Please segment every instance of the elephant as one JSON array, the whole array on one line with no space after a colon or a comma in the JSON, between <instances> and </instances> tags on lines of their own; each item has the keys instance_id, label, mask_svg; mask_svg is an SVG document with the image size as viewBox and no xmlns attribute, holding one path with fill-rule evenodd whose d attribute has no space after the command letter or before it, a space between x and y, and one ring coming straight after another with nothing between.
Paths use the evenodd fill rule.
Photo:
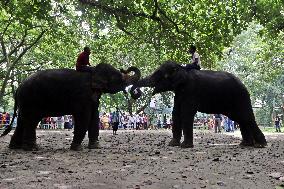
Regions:
<instances>
[{"instance_id":1,"label":"elephant","mask_svg":"<svg viewBox=\"0 0 284 189\"><path fill-rule=\"evenodd\" d=\"M194 69L190 70L186 70L185 67L173 61L166 61L150 75L141 79L132 86L130 92L134 98L138 98L135 90L141 87L154 87L153 95L157 93L168 91L173 91L175 95L174 98L174 105L172 115L173 124L172 131L173 136L169 144L171 146L180 146L184 148L193 147L193 125L194 117L197 111L209 114L222 114L227 116L238 123L240 127L242 138L240 145L245 146L263 147L267 145L265 137L257 125L255 119L248 90L245 86L237 77L230 73L223 71L199 70ZM180 143L182 132L184 136L184 141Z\"/></svg>"},{"instance_id":2,"label":"elephant","mask_svg":"<svg viewBox=\"0 0 284 189\"><path fill-rule=\"evenodd\" d=\"M90 72L79 72L72 69L62 68L64 69L50 69L36 72L21 83L17 89L15 95L15 100L13 121L18 109L17 126L13 135L10 141L9 148L13 149L34 150L38 149L36 142L36 127L43 117L54 116L73 115L75 123L73 140L70 149L73 150L82 150L81 144L88 130L89 143L87 147L91 149L99 147L98 137L99 135L99 99L103 93L109 93L113 94L121 91L125 91L125 87L139 80L141 74L139 69L135 67L130 67L126 70L118 70L106 63L101 63L92 68ZM6 136L12 129L12 123L4 132L1 136Z\"/></svg>"}]
</instances>

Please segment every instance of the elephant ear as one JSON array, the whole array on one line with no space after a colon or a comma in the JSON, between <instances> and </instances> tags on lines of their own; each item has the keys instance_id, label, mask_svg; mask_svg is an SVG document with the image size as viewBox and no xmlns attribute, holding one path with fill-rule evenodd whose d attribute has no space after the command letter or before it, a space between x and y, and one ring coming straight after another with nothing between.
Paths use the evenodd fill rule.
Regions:
<instances>
[{"instance_id":1,"label":"elephant ear","mask_svg":"<svg viewBox=\"0 0 284 189\"><path fill-rule=\"evenodd\" d=\"M183 69L182 66L178 65L176 67L172 69L171 76L168 76L172 78L172 85L174 89L175 89L184 84L186 80L187 76L187 74L186 70Z\"/></svg>"},{"instance_id":2,"label":"elephant ear","mask_svg":"<svg viewBox=\"0 0 284 189\"><path fill-rule=\"evenodd\" d=\"M94 69L91 74L91 83L92 89L98 90L100 91L104 91L108 83L108 80L106 79L107 75L107 71L105 70L109 70L109 65L101 63L94 67Z\"/></svg>"},{"instance_id":3,"label":"elephant ear","mask_svg":"<svg viewBox=\"0 0 284 189\"><path fill-rule=\"evenodd\" d=\"M91 77L93 77L92 80L92 88L95 89L102 91L104 91L104 90L106 87L108 83L107 84L107 80L101 77L98 77L94 75Z\"/></svg>"}]
</instances>

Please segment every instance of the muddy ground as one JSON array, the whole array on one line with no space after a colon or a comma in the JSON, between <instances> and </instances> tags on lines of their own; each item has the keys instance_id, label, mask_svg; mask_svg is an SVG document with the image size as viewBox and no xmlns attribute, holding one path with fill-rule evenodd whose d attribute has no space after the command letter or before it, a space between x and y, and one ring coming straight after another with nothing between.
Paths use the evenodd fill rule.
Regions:
<instances>
[{"instance_id":1,"label":"muddy ground","mask_svg":"<svg viewBox=\"0 0 284 189\"><path fill-rule=\"evenodd\" d=\"M238 146L240 142L239 133L234 135L216 134L206 131L195 131L194 148L190 149L182 149L178 147L167 147L171 137L171 131L166 130L136 131L118 131L118 135L113 136L111 131L100 131L100 137L102 148L94 150L85 149L79 152L69 151L73 131L49 131L37 130L37 141L41 148L38 152L30 152L10 150L7 147L11 135L0 139L0 188L19 188L46 188L71 189L76 188L89 189L140 189L172 189L209 188L228 188L232 189L251 188L263 189L276 188L284 188L284 134L265 134L268 141L268 147L260 149L256 148L242 148ZM87 146L86 138L83 145Z\"/></svg>"}]
</instances>

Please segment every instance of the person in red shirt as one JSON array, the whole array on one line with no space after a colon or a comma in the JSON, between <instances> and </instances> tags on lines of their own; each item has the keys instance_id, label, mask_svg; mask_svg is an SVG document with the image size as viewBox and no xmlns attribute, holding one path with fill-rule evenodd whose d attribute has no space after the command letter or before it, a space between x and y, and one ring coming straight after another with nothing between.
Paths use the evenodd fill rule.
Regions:
<instances>
[{"instance_id":1,"label":"person in red shirt","mask_svg":"<svg viewBox=\"0 0 284 189\"><path fill-rule=\"evenodd\" d=\"M76 70L82 72L90 72L91 69L89 61L89 56L91 53L91 51L89 47L84 47L84 51L81 53L79 55L77 59L76 66Z\"/></svg>"}]
</instances>

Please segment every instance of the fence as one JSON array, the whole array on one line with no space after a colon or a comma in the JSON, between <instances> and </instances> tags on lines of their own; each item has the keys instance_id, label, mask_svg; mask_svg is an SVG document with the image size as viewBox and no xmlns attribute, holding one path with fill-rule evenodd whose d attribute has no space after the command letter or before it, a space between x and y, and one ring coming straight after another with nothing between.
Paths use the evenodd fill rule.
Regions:
<instances>
[{"instance_id":1,"label":"fence","mask_svg":"<svg viewBox=\"0 0 284 189\"><path fill-rule=\"evenodd\" d=\"M57 122L49 123L43 123L45 124L39 123L37 128L40 129L72 129L73 127L73 125L69 122L59 121L55 121ZM207 128L206 124L200 123L194 123L193 128L196 129L205 129ZM121 124L119 124L119 129L136 129L136 126L133 124L126 124L126 127L125 127ZM0 129L6 129L4 128L10 124L0 124ZM152 125L147 126L151 129L159 129L157 128L159 127ZM15 128L16 124L15 122L13 125L13 128ZM110 130L111 128L111 123L109 128Z\"/></svg>"},{"instance_id":2,"label":"fence","mask_svg":"<svg viewBox=\"0 0 284 189\"><path fill-rule=\"evenodd\" d=\"M194 123L193 126L194 129L204 129L209 128L205 125L207 124L199 123Z\"/></svg>"}]
</instances>

